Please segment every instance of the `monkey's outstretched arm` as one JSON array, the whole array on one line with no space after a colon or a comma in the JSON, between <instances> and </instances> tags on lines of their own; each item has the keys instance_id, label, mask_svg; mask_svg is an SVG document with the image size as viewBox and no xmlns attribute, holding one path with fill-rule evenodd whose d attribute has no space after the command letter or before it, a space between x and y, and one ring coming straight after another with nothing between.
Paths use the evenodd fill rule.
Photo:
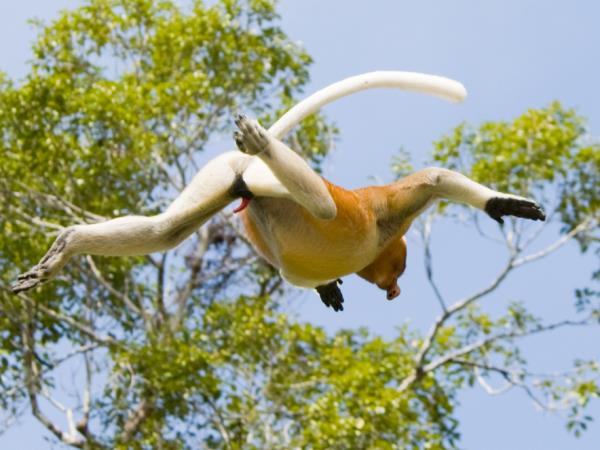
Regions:
<instances>
[{"instance_id":1,"label":"monkey's outstretched arm","mask_svg":"<svg viewBox=\"0 0 600 450\"><path fill-rule=\"evenodd\" d=\"M433 200L444 199L467 204L484 211L499 223L503 223L502 216L510 215L533 220L545 220L545 215L541 208L535 201L510 194L499 192L482 185L457 172L441 168L427 168L409 175L392 186L390 192L390 211L394 214L400 213L411 220L423 211Z\"/></svg>"}]
</instances>

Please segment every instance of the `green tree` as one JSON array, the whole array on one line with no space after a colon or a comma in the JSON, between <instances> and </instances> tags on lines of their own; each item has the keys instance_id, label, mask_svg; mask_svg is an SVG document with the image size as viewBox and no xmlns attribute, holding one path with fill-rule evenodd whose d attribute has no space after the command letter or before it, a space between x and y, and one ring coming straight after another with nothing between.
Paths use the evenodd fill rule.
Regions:
<instances>
[{"instance_id":1,"label":"green tree","mask_svg":"<svg viewBox=\"0 0 600 450\"><path fill-rule=\"evenodd\" d=\"M592 284L576 292L577 316L553 323L545 323L517 303L510 304L500 318L487 314L479 302L498 287L510 273L549 254L571 239L577 239L582 251L598 252L598 194L600 186L600 147L587 137L581 118L557 104L528 112L511 123L487 123L475 128L463 124L434 145L433 162L458 169L495 188L545 199L552 221L560 224L560 233L553 231L555 241L538 253L528 251L539 230L508 221L497 235L508 250L506 267L488 287L453 303L438 290L433 273L429 234L433 221L458 209L441 205L420 222L429 280L440 303L440 315L426 335L405 327L390 341L361 330L347 330L331 335L310 324L298 324L284 312L286 290L277 274L257 258L228 214L222 214L173 252L136 258L77 258L68 265L59 279L27 294L12 297L7 288L18 273L34 264L63 226L127 214L152 214L164 208L201 165L205 149L231 131L231 118L237 110L249 111L267 124L289 107L307 82L310 57L290 41L278 25L274 3L269 0L223 0L206 5L198 0L183 8L175 1L127 0L91 0L41 29L28 76L18 83L0 75L0 127L2 131L0 169L1 226L0 403L9 419L28 409L59 442L81 448L415 448L456 448L459 436L454 412L461 387L496 378L523 390L543 408L568 407L568 426L577 434L587 427L586 405L599 394L597 361L578 361L559 378L531 372L519 349L520 337L599 322L599 294ZM308 156L318 169L336 129L320 116L312 116L288 138L291 145ZM72 387L59 383L66 370L77 372ZM407 168L406 154L394 166L401 171ZM51 409L65 415L67 426L63 426ZM477 223L477 215L460 215L465 220Z\"/></svg>"}]
</instances>

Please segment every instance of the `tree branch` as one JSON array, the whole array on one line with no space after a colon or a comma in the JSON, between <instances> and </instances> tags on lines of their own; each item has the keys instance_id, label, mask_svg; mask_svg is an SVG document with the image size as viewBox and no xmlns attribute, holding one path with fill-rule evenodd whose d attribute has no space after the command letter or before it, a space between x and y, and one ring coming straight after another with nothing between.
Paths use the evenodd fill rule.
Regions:
<instances>
[{"instance_id":1,"label":"tree branch","mask_svg":"<svg viewBox=\"0 0 600 450\"><path fill-rule=\"evenodd\" d=\"M37 302L22 292L17 295L31 306L50 317L67 324L76 329L97 343L105 345L117 345L118 341L110 337L100 335L90 328L76 320L60 312L51 309L39 302ZM3 287L4 291L9 289Z\"/></svg>"},{"instance_id":2,"label":"tree branch","mask_svg":"<svg viewBox=\"0 0 600 450\"><path fill-rule=\"evenodd\" d=\"M16 184L30 194L40 199L50 206L61 209L71 217L81 222L81 217L88 221L99 222L106 220L106 218L86 210L77 206L58 196L37 191L22 183L17 181ZM17 192L13 193L18 197L24 194Z\"/></svg>"},{"instance_id":3,"label":"tree branch","mask_svg":"<svg viewBox=\"0 0 600 450\"><path fill-rule=\"evenodd\" d=\"M179 290L179 294L175 300L176 310L172 323L172 327L178 327L181 323L183 319L187 302L195 285L196 285L201 272L203 258L208 248L210 237L208 227L202 227L196 234L198 237L198 244L191 258L191 263L189 279L185 286Z\"/></svg>"},{"instance_id":4,"label":"tree branch","mask_svg":"<svg viewBox=\"0 0 600 450\"><path fill-rule=\"evenodd\" d=\"M157 275L157 302L158 310L162 317L162 321L164 322L168 319L168 314L165 303L165 285L167 270L167 259L170 252L164 252L161 257L161 260Z\"/></svg>"},{"instance_id":5,"label":"tree branch","mask_svg":"<svg viewBox=\"0 0 600 450\"><path fill-rule=\"evenodd\" d=\"M513 259L509 259L505 267L495 279L485 288L475 294L457 302L444 312L434 323L428 334L424 340L415 359L416 363L416 371L420 371L424 364L426 358L433 345L436 336L440 329L449 318L459 311L465 308L477 300L495 290L500 283L506 278L512 268Z\"/></svg>"},{"instance_id":6,"label":"tree branch","mask_svg":"<svg viewBox=\"0 0 600 450\"><path fill-rule=\"evenodd\" d=\"M540 325L533 329L529 330L514 330L509 332L501 333L494 335L467 345L461 348L440 357L428 364L423 366L422 371L425 373L430 372L447 363L452 360L468 354L472 352L488 345L496 341L504 339L511 339L519 337L529 336L544 332L551 331L559 328L588 325L592 323L593 317L589 316L586 318L578 321L570 320L566 320L546 325Z\"/></svg>"},{"instance_id":7,"label":"tree branch","mask_svg":"<svg viewBox=\"0 0 600 450\"><path fill-rule=\"evenodd\" d=\"M55 223L46 221L38 217L32 216L26 213L20 208L14 206L9 207L15 214L19 216L23 219L25 224L29 225L33 224L41 228L48 228L59 232L65 228L63 226Z\"/></svg>"},{"instance_id":8,"label":"tree branch","mask_svg":"<svg viewBox=\"0 0 600 450\"><path fill-rule=\"evenodd\" d=\"M90 358L87 352L83 354L85 365L86 382L83 394L82 409L82 418L76 425L76 429L89 440L92 438L89 428L89 422L91 407L91 396L92 376L92 372Z\"/></svg>"},{"instance_id":9,"label":"tree branch","mask_svg":"<svg viewBox=\"0 0 600 450\"><path fill-rule=\"evenodd\" d=\"M452 316L493 291L500 285L513 269L546 256L557 250L582 231L586 229L593 222L593 218L588 218L568 233L549 246L545 249L537 253L526 257L518 258L519 254L519 250L512 244L512 236L505 235L507 245L511 251L509 259L502 271L497 276L488 286L478 292L455 303L451 306L436 320L423 342L415 358L415 367L414 372L405 379L401 385L403 389L407 387L423 374L426 358L433 345L438 332L441 328Z\"/></svg>"},{"instance_id":10,"label":"tree branch","mask_svg":"<svg viewBox=\"0 0 600 450\"><path fill-rule=\"evenodd\" d=\"M37 397L42 382L39 370L34 356L35 350L33 323L33 312L30 307L28 312L28 316L21 326L21 334L23 342L25 346L24 355L24 364L26 383L25 383L30 405L31 412L37 420L63 443L79 448L83 448L85 443L83 439L77 437L74 432L65 433L44 414L40 409Z\"/></svg>"},{"instance_id":11,"label":"tree branch","mask_svg":"<svg viewBox=\"0 0 600 450\"><path fill-rule=\"evenodd\" d=\"M581 232L591 228L594 221L594 219L590 217L582 222L568 233L564 235L559 239L544 249L536 253L517 259L513 263L513 267L517 267L524 264L540 259L547 256L560 248Z\"/></svg>"},{"instance_id":12,"label":"tree branch","mask_svg":"<svg viewBox=\"0 0 600 450\"><path fill-rule=\"evenodd\" d=\"M120 441L124 443L128 443L151 412L153 408L153 403L144 397L140 402L135 410L131 411L124 425L123 430L120 436Z\"/></svg>"},{"instance_id":13,"label":"tree branch","mask_svg":"<svg viewBox=\"0 0 600 450\"><path fill-rule=\"evenodd\" d=\"M481 369L486 371L498 373L506 380L507 386L501 390L496 391L491 388L479 374L477 375L480 383L489 394L496 395L505 392L509 389L515 387L522 389L531 400L540 408L547 411L552 411L558 409L550 404L543 403L535 394L532 388L525 383L519 380L519 377L527 376L527 372L521 372L521 374L486 363L479 363L471 361L459 359L456 359L450 362L472 367L477 371Z\"/></svg>"},{"instance_id":14,"label":"tree branch","mask_svg":"<svg viewBox=\"0 0 600 450\"><path fill-rule=\"evenodd\" d=\"M433 276L433 271L431 250L430 243L431 229L434 216L435 213L429 213L424 220L420 229L422 238L424 245L424 262L427 279L439 303L441 308L444 313L448 310L444 299L437 285Z\"/></svg>"},{"instance_id":15,"label":"tree branch","mask_svg":"<svg viewBox=\"0 0 600 450\"><path fill-rule=\"evenodd\" d=\"M206 396L206 401L207 403L213 411L214 415L213 423L217 428L226 445L227 450L232 448L231 441L229 434L220 410L219 409L209 396Z\"/></svg>"},{"instance_id":16,"label":"tree branch","mask_svg":"<svg viewBox=\"0 0 600 450\"><path fill-rule=\"evenodd\" d=\"M96 265L91 255L86 255L86 260L91 270L92 274L97 281L113 295L123 302L130 311L139 315L145 320L143 321L149 324L150 320L143 308L140 308L125 294L116 289L113 285L106 280Z\"/></svg>"},{"instance_id":17,"label":"tree branch","mask_svg":"<svg viewBox=\"0 0 600 450\"><path fill-rule=\"evenodd\" d=\"M529 336L543 332L550 331L563 327L580 326L588 325L594 323L594 317L591 315L586 318L578 321L566 320L543 326L541 325L531 330L521 331L514 330L509 332L501 333L497 334L464 346L458 349L439 357L428 364L425 364L424 359L421 355L421 351L417 356L418 362L411 373L402 380L398 388L398 392L403 392L428 373L432 372L443 366L490 344L499 340ZM431 345L426 348L430 349Z\"/></svg>"}]
</instances>

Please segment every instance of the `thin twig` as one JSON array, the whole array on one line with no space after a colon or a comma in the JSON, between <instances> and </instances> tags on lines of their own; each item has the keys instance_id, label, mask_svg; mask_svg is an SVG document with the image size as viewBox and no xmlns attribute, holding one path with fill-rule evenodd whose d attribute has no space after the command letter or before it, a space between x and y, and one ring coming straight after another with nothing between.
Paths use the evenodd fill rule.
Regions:
<instances>
[{"instance_id":1,"label":"thin twig","mask_svg":"<svg viewBox=\"0 0 600 450\"><path fill-rule=\"evenodd\" d=\"M540 259L547 256L561 247L578 234L590 228L594 220L593 218L588 218L575 227L568 233L564 235L559 239L544 249L536 253L517 259L513 263L513 267L517 267L524 264Z\"/></svg>"},{"instance_id":2,"label":"thin twig","mask_svg":"<svg viewBox=\"0 0 600 450\"><path fill-rule=\"evenodd\" d=\"M124 443L128 443L138 430L141 425L152 411L153 406L150 400L143 398L133 412L132 410L130 413L127 420L124 425L123 430L120 436L120 441Z\"/></svg>"},{"instance_id":3,"label":"thin twig","mask_svg":"<svg viewBox=\"0 0 600 450\"><path fill-rule=\"evenodd\" d=\"M97 281L113 295L124 303L125 305L131 312L144 316L143 310L133 303L133 301L126 295L118 290L110 283L105 279L100 271L96 265L91 255L86 255L86 260L91 270L92 274Z\"/></svg>"},{"instance_id":4,"label":"thin twig","mask_svg":"<svg viewBox=\"0 0 600 450\"><path fill-rule=\"evenodd\" d=\"M92 375L90 357L86 351L83 355L85 364L86 382L83 394L82 409L82 418L76 425L76 429L87 438L91 438L88 426L89 426L89 422L91 406L91 397Z\"/></svg>"},{"instance_id":5,"label":"thin twig","mask_svg":"<svg viewBox=\"0 0 600 450\"><path fill-rule=\"evenodd\" d=\"M42 423L42 425L64 443L79 448L84 448L85 441L73 434L64 432L41 411L38 401L37 396L40 390L41 381L39 371L34 357L35 349L33 330L33 311L30 307L26 321L22 324L22 338L25 345L25 362L24 366L26 381L26 387L32 414Z\"/></svg>"},{"instance_id":6,"label":"thin twig","mask_svg":"<svg viewBox=\"0 0 600 450\"><path fill-rule=\"evenodd\" d=\"M434 323L429 332L423 341L415 358L415 365L413 371L401 383L399 387L401 391L406 389L426 373L436 368L448 358L460 356L465 353L453 352L431 363L426 364L427 355L431 350L438 332L447 321L455 314L495 290L514 268L546 256L558 249L592 223L593 219L589 218L542 251L526 257L518 258L519 250L514 244L513 235L505 233L506 244L510 251L510 257L504 268L488 286L478 292L455 303L447 309ZM468 353L479 347L475 343L458 350ZM506 334L502 337L515 337ZM566 321L562 323L570 323ZM486 345L485 341L482 345Z\"/></svg>"},{"instance_id":7,"label":"thin twig","mask_svg":"<svg viewBox=\"0 0 600 450\"><path fill-rule=\"evenodd\" d=\"M156 307L158 315L161 323L166 323L168 316L164 300L164 290L166 271L166 264L167 260L168 252L163 252L161 256L161 261L160 261L157 273L157 282L156 303Z\"/></svg>"},{"instance_id":8,"label":"thin twig","mask_svg":"<svg viewBox=\"0 0 600 450\"><path fill-rule=\"evenodd\" d=\"M82 217L87 220L90 220L94 222L106 221L105 217L99 215L86 210L75 205L61 197L52 194L44 193L35 190L23 183L16 181L17 185L19 186L30 194L41 199L51 206L59 208L66 212L70 216L75 219L79 219ZM14 191L14 195L19 196L23 194Z\"/></svg>"},{"instance_id":9,"label":"thin twig","mask_svg":"<svg viewBox=\"0 0 600 450\"><path fill-rule=\"evenodd\" d=\"M422 371L426 373L434 370L450 361L473 352L496 341L504 339L511 339L521 337L529 336L565 327L569 327L589 325L593 322L593 317L591 316L580 320L565 320L546 325L540 325L533 329L529 330L515 330L497 334L464 346L458 349L440 357L428 364L423 366Z\"/></svg>"},{"instance_id":10,"label":"thin twig","mask_svg":"<svg viewBox=\"0 0 600 450\"><path fill-rule=\"evenodd\" d=\"M173 321L173 326L179 326L183 319L187 302L192 291L197 282L199 276L201 272L203 257L208 248L210 235L209 234L208 227L203 227L196 233L198 237L198 244L192 255L191 268L188 281L184 287L179 290L179 294L176 299L175 302L177 309Z\"/></svg>"},{"instance_id":11,"label":"thin twig","mask_svg":"<svg viewBox=\"0 0 600 450\"><path fill-rule=\"evenodd\" d=\"M526 376L527 372L524 372L517 374L506 369L500 368L487 363L479 363L467 360L457 359L450 362L470 366L478 370L480 369L500 374L507 383L506 387L500 390L493 390L485 381L482 377L478 376L481 380L480 383L489 394L496 395L505 392L511 388L516 387L522 389L531 400L541 409L548 411L556 410L557 408L549 404L543 402L536 396L531 387L517 378L520 376Z\"/></svg>"},{"instance_id":12,"label":"thin twig","mask_svg":"<svg viewBox=\"0 0 600 450\"><path fill-rule=\"evenodd\" d=\"M448 310L444 299L435 281L433 274L433 270L430 240L431 233L431 229L435 213L429 213L422 224L421 231L421 235L424 245L424 262L427 279L439 303L441 308L444 313Z\"/></svg>"},{"instance_id":13,"label":"thin twig","mask_svg":"<svg viewBox=\"0 0 600 450\"><path fill-rule=\"evenodd\" d=\"M117 345L119 341L107 336L102 336L98 334L93 330L80 322L60 312L51 309L39 302L34 301L32 298L22 292L17 295L31 306L32 306L44 314L57 320L66 323L79 331L97 343L105 345ZM1 288L8 290L4 287Z\"/></svg>"}]
</instances>

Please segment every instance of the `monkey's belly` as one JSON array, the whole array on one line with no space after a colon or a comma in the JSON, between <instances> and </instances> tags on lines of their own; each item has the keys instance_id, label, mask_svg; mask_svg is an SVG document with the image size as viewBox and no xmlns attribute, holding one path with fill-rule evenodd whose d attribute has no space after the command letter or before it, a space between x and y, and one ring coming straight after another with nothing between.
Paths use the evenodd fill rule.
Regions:
<instances>
[{"instance_id":1,"label":"monkey's belly","mask_svg":"<svg viewBox=\"0 0 600 450\"><path fill-rule=\"evenodd\" d=\"M332 280L360 270L374 260L377 254L378 237L375 228L360 218L341 213L334 220L328 221L317 219L301 207L289 200L260 198L253 200L253 204L243 216L248 238L259 252L273 265L280 269L292 284L302 284L294 279L318 281Z\"/></svg>"}]
</instances>

